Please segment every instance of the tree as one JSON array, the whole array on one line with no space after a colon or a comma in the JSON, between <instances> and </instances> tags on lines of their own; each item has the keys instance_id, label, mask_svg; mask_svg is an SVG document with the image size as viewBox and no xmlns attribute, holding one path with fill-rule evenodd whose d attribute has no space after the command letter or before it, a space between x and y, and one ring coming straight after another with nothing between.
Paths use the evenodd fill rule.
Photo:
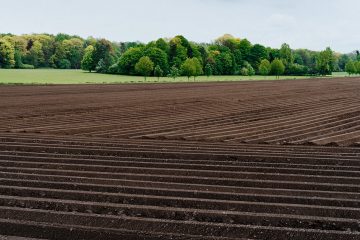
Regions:
<instances>
[{"instance_id":1,"label":"tree","mask_svg":"<svg viewBox=\"0 0 360 240\"><path fill-rule=\"evenodd\" d=\"M353 64L355 65L356 74L360 74L360 61L357 61Z\"/></svg>"},{"instance_id":2,"label":"tree","mask_svg":"<svg viewBox=\"0 0 360 240\"><path fill-rule=\"evenodd\" d=\"M252 45L251 44L247 39L244 39L240 41L239 45L239 49L242 55L243 60L245 61L249 61L249 58Z\"/></svg>"},{"instance_id":3,"label":"tree","mask_svg":"<svg viewBox=\"0 0 360 240\"><path fill-rule=\"evenodd\" d=\"M70 69L71 67L71 62L67 59L61 59L58 64L58 67L61 69Z\"/></svg>"},{"instance_id":4,"label":"tree","mask_svg":"<svg viewBox=\"0 0 360 240\"><path fill-rule=\"evenodd\" d=\"M259 66L259 73L264 76L269 75L269 74L271 70L271 64L268 60L264 59L265 60L262 60Z\"/></svg>"},{"instance_id":5,"label":"tree","mask_svg":"<svg viewBox=\"0 0 360 240\"><path fill-rule=\"evenodd\" d=\"M240 71L241 75L246 76L251 76L255 75L255 71L253 67L246 61L244 62L244 66Z\"/></svg>"},{"instance_id":6,"label":"tree","mask_svg":"<svg viewBox=\"0 0 360 240\"><path fill-rule=\"evenodd\" d=\"M154 70L154 77L155 75L158 79L159 81L159 78L163 76L164 72L159 65L157 65Z\"/></svg>"},{"instance_id":7,"label":"tree","mask_svg":"<svg viewBox=\"0 0 360 240\"><path fill-rule=\"evenodd\" d=\"M351 60L350 61L346 63L345 67L345 71L350 75L355 74L356 72L356 70L354 62Z\"/></svg>"},{"instance_id":8,"label":"tree","mask_svg":"<svg viewBox=\"0 0 360 240\"><path fill-rule=\"evenodd\" d=\"M236 38L229 34L224 34L224 35L215 40L215 42L216 44L224 46L228 48L232 51L236 50L235 49L239 48L240 40L239 38Z\"/></svg>"},{"instance_id":9,"label":"tree","mask_svg":"<svg viewBox=\"0 0 360 240\"><path fill-rule=\"evenodd\" d=\"M169 70L168 57L166 53L163 50L156 47L150 47L144 51L144 56L148 56L155 65L159 65L163 72L164 71L166 74Z\"/></svg>"},{"instance_id":10,"label":"tree","mask_svg":"<svg viewBox=\"0 0 360 240\"><path fill-rule=\"evenodd\" d=\"M73 38L69 40L64 40L61 45L63 45L63 47L65 51L65 55L66 59L70 61L71 65L71 68L75 69L79 69L81 66L81 61L83 57L84 53L84 51L83 47L84 43L83 40L82 40L78 38Z\"/></svg>"},{"instance_id":11,"label":"tree","mask_svg":"<svg viewBox=\"0 0 360 240\"><path fill-rule=\"evenodd\" d=\"M293 64L289 67L289 74L294 75L304 75L308 72L308 68L306 66L295 63Z\"/></svg>"},{"instance_id":12,"label":"tree","mask_svg":"<svg viewBox=\"0 0 360 240\"><path fill-rule=\"evenodd\" d=\"M176 66L177 68L181 67L181 66L185 60L189 57L188 53L192 54L192 50L190 44L187 39L182 36L177 36L172 39L171 39L169 44L170 48L169 53L169 59L172 66Z\"/></svg>"},{"instance_id":13,"label":"tree","mask_svg":"<svg viewBox=\"0 0 360 240\"><path fill-rule=\"evenodd\" d=\"M27 59L28 63L29 63L35 67L39 67L43 64L44 64L45 59L44 58L44 54L42 50L42 44L38 41L34 41L30 50L28 54L27 55Z\"/></svg>"},{"instance_id":14,"label":"tree","mask_svg":"<svg viewBox=\"0 0 360 240\"><path fill-rule=\"evenodd\" d=\"M84 70L91 72L92 70L96 70L94 68L93 59L94 47L91 45L89 45L85 50L85 52L83 58L81 62L81 68Z\"/></svg>"},{"instance_id":15,"label":"tree","mask_svg":"<svg viewBox=\"0 0 360 240\"><path fill-rule=\"evenodd\" d=\"M14 67L17 69L21 69L23 67L22 56L20 52L21 51L15 50L14 58L15 62L15 63Z\"/></svg>"},{"instance_id":16,"label":"tree","mask_svg":"<svg viewBox=\"0 0 360 240\"><path fill-rule=\"evenodd\" d=\"M267 59L268 57L268 53L265 47L259 44L255 44L250 50L249 57L248 56L248 61L254 68L258 69L260 63L263 59Z\"/></svg>"},{"instance_id":17,"label":"tree","mask_svg":"<svg viewBox=\"0 0 360 240\"><path fill-rule=\"evenodd\" d=\"M331 75L334 69L334 64L335 60L334 55L332 50L329 47L325 50L320 52L317 58L316 65L316 67L318 71L321 75Z\"/></svg>"},{"instance_id":18,"label":"tree","mask_svg":"<svg viewBox=\"0 0 360 240\"><path fill-rule=\"evenodd\" d=\"M13 45L9 42L3 39L0 39L0 68L11 68L15 66L15 49Z\"/></svg>"},{"instance_id":19,"label":"tree","mask_svg":"<svg viewBox=\"0 0 360 240\"><path fill-rule=\"evenodd\" d=\"M178 68L176 66L172 66L170 69L168 77L170 77L174 79L174 80L178 77L180 76L180 72Z\"/></svg>"},{"instance_id":20,"label":"tree","mask_svg":"<svg viewBox=\"0 0 360 240\"><path fill-rule=\"evenodd\" d=\"M243 67L240 72L242 76L249 76L249 70L245 67Z\"/></svg>"},{"instance_id":21,"label":"tree","mask_svg":"<svg viewBox=\"0 0 360 240\"><path fill-rule=\"evenodd\" d=\"M198 76L202 75L204 73L203 70L202 65L198 58L193 58L192 60L195 67L194 82L195 80L195 78Z\"/></svg>"},{"instance_id":22,"label":"tree","mask_svg":"<svg viewBox=\"0 0 360 240\"><path fill-rule=\"evenodd\" d=\"M282 45L280 51L280 58L283 62L285 66L285 67L289 67L294 61L294 57L291 49L289 45L285 43L283 44Z\"/></svg>"},{"instance_id":23,"label":"tree","mask_svg":"<svg viewBox=\"0 0 360 240\"><path fill-rule=\"evenodd\" d=\"M234 55L229 51L225 52L223 52L215 56L215 69L217 74L220 75L233 75L236 69L236 65Z\"/></svg>"},{"instance_id":24,"label":"tree","mask_svg":"<svg viewBox=\"0 0 360 240\"><path fill-rule=\"evenodd\" d=\"M145 56L143 58L142 56L136 65L135 64L135 69L137 73L143 75L146 81L147 76L151 76L150 75L154 68L154 64L149 57Z\"/></svg>"},{"instance_id":25,"label":"tree","mask_svg":"<svg viewBox=\"0 0 360 240\"><path fill-rule=\"evenodd\" d=\"M192 59L188 58L189 59L186 59L184 63L181 66L181 70L182 74L188 77L189 80L191 76L195 76L196 72L196 66L194 64Z\"/></svg>"},{"instance_id":26,"label":"tree","mask_svg":"<svg viewBox=\"0 0 360 240\"><path fill-rule=\"evenodd\" d=\"M338 62L339 67L341 71L346 71L345 68L346 68L346 64L350 61L350 57L346 54L342 54L339 59Z\"/></svg>"},{"instance_id":27,"label":"tree","mask_svg":"<svg viewBox=\"0 0 360 240\"><path fill-rule=\"evenodd\" d=\"M210 63L207 63L204 70L206 76L208 77L212 75L212 67Z\"/></svg>"},{"instance_id":28,"label":"tree","mask_svg":"<svg viewBox=\"0 0 360 240\"><path fill-rule=\"evenodd\" d=\"M96 68L100 60L103 59L104 63L103 62L103 67L101 68L102 72L107 72L107 70L114 62L113 54L114 54L113 44L109 41L105 39L101 39L97 41L94 48L95 48L93 55L93 68Z\"/></svg>"},{"instance_id":29,"label":"tree","mask_svg":"<svg viewBox=\"0 0 360 240\"><path fill-rule=\"evenodd\" d=\"M106 73L108 69L108 67L104 60L105 59L100 59L100 60L97 65L95 70L97 71L95 72L102 73Z\"/></svg>"},{"instance_id":30,"label":"tree","mask_svg":"<svg viewBox=\"0 0 360 240\"><path fill-rule=\"evenodd\" d=\"M271 64L271 73L277 76L277 78L285 72L285 67L282 61L278 59L274 59L274 60Z\"/></svg>"},{"instance_id":31,"label":"tree","mask_svg":"<svg viewBox=\"0 0 360 240\"><path fill-rule=\"evenodd\" d=\"M167 54L169 53L170 49L169 43L167 42L162 38L158 39L155 43L156 47L162 50Z\"/></svg>"},{"instance_id":32,"label":"tree","mask_svg":"<svg viewBox=\"0 0 360 240\"><path fill-rule=\"evenodd\" d=\"M135 48L131 48L126 51L120 58L117 65L118 65L118 73L128 75L134 75L136 74L135 67L136 64L140 59L143 55L143 50L141 47L137 47Z\"/></svg>"}]
</instances>

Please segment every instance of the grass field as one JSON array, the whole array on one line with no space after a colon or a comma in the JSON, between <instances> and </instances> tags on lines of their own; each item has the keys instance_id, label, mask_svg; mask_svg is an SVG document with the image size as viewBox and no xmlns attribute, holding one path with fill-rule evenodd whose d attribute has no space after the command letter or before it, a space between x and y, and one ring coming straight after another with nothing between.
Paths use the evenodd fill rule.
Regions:
<instances>
[{"instance_id":1,"label":"grass field","mask_svg":"<svg viewBox=\"0 0 360 240\"><path fill-rule=\"evenodd\" d=\"M0 69L0 84L85 84L108 83L145 83L144 77L132 76L114 75L89 73L79 70L64 70L44 69L28 70ZM196 78L196 82L217 81L235 81L258 80L276 80L275 76L233 76L212 76L210 77L203 76ZM187 77L180 77L175 80L165 77L158 79L154 77L149 77L146 81L147 83L162 82L170 83L171 82L188 82ZM279 79L297 79L308 78L310 77L298 76L283 76ZM192 83L193 78L189 79Z\"/></svg>"}]
</instances>

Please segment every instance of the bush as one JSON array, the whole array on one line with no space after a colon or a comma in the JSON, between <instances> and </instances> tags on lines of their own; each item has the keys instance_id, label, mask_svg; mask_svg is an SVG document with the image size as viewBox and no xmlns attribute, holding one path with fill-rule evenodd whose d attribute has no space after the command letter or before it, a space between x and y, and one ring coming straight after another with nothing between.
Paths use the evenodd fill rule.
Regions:
<instances>
[{"instance_id":1,"label":"bush","mask_svg":"<svg viewBox=\"0 0 360 240\"><path fill-rule=\"evenodd\" d=\"M71 67L71 62L69 60L65 59L61 59L58 64L58 67L61 69L70 69Z\"/></svg>"},{"instance_id":2,"label":"bush","mask_svg":"<svg viewBox=\"0 0 360 240\"><path fill-rule=\"evenodd\" d=\"M26 64L21 64L19 67L19 69L34 69L35 68L34 65Z\"/></svg>"},{"instance_id":3,"label":"bush","mask_svg":"<svg viewBox=\"0 0 360 240\"><path fill-rule=\"evenodd\" d=\"M111 65L108 70L108 73L113 74L118 74L119 73L118 70L118 64L116 63L112 65Z\"/></svg>"},{"instance_id":4,"label":"bush","mask_svg":"<svg viewBox=\"0 0 360 240\"><path fill-rule=\"evenodd\" d=\"M292 75L304 75L308 73L308 68L305 66L298 64L295 63L295 64L290 65L289 68L289 74Z\"/></svg>"},{"instance_id":5,"label":"bush","mask_svg":"<svg viewBox=\"0 0 360 240\"><path fill-rule=\"evenodd\" d=\"M243 67L241 70L241 75L244 76L248 76L249 74L249 70L247 68Z\"/></svg>"}]
</instances>

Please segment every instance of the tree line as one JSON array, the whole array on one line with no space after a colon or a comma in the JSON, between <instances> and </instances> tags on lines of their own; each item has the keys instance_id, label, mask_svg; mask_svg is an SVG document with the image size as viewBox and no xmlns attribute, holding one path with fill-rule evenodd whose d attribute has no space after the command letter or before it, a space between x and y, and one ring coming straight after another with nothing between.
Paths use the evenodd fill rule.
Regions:
<instances>
[{"instance_id":1,"label":"tree line","mask_svg":"<svg viewBox=\"0 0 360 240\"><path fill-rule=\"evenodd\" d=\"M249 76L257 74L262 75L328 75L335 71L346 71L352 74L359 73L360 59L358 51L350 54L344 54L336 53L329 48L322 51L313 51L305 49L291 49L288 44L283 44L279 49L267 47L260 44L253 44L246 39L239 39L227 34L210 43L193 43L181 35L168 39L161 38L146 44L138 42L112 42L105 39L96 39L91 37L84 39L78 36L63 34L52 35L48 34L34 34L24 35L0 34L0 68L32 69L37 68L80 69L102 73L130 75L157 76L155 77L168 76L174 78L179 76L196 77L200 75L244 75Z\"/></svg>"}]
</instances>

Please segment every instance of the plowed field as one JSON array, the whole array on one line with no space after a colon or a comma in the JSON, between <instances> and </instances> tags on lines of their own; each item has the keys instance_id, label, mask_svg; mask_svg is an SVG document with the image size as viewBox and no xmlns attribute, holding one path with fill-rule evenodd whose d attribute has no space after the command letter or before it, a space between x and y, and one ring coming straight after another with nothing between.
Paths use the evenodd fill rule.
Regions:
<instances>
[{"instance_id":1,"label":"plowed field","mask_svg":"<svg viewBox=\"0 0 360 240\"><path fill-rule=\"evenodd\" d=\"M19 237L38 239L244 239L251 240L356 240L360 239L360 107L360 79L354 78L197 84L122 85L0 86L0 239L23 239Z\"/></svg>"}]
</instances>

